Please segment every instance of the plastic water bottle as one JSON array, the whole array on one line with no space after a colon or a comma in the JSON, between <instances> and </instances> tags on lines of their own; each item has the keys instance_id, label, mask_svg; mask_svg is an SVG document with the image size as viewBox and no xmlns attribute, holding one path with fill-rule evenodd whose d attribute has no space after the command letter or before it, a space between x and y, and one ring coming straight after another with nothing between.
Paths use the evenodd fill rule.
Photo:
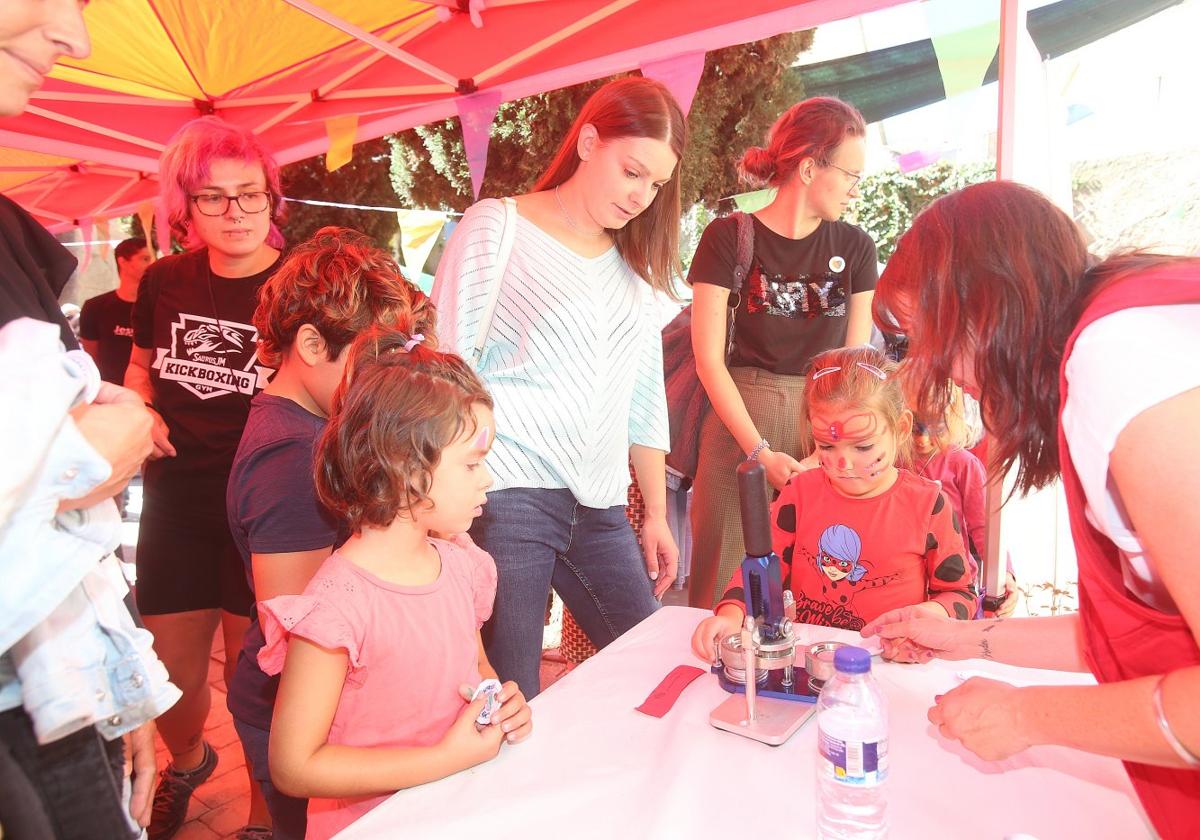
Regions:
<instances>
[{"instance_id":1,"label":"plastic water bottle","mask_svg":"<svg viewBox=\"0 0 1200 840\"><path fill-rule=\"evenodd\" d=\"M835 674L822 688L817 705L818 741L817 771L818 783L817 825L819 840L878 840L887 834L885 788L888 763L888 721L886 699L870 671L871 661L869 653L860 647L844 646L835 651Z\"/></svg>"}]
</instances>

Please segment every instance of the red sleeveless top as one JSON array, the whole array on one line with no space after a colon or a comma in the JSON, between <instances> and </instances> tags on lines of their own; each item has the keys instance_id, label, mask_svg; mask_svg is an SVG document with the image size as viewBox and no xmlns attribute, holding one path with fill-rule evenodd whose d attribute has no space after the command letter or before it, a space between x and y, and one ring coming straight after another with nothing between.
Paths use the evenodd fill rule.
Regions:
<instances>
[{"instance_id":1,"label":"red sleeveless top","mask_svg":"<svg viewBox=\"0 0 1200 840\"><path fill-rule=\"evenodd\" d=\"M1200 649L1182 617L1159 612L1129 594L1124 587L1119 551L1113 542L1089 523L1085 515L1086 495L1071 460L1063 431L1061 409L1058 438L1062 476L1079 570L1080 613L1088 662L1098 682L1112 682L1165 673L1200 663ZM1065 370L1076 339L1087 325L1109 314L1134 307L1194 303L1200 303L1200 272L1193 267L1171 266L1124 278L1105 288L1087 308L1066 344L1060 376L1061 406L1066 404L1068 389ZM1200 839L1200 770L1165 768L1125 761L1125 767L1144 808L1163 840Z\"/></svg>"}]
</instances>

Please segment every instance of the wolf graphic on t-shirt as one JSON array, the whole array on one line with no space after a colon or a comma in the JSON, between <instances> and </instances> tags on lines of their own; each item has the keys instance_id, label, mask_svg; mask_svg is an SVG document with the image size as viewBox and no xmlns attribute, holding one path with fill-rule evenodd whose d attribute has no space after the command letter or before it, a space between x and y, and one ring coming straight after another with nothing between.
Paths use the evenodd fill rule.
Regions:
<instances>
[{"instance_id":1,"label":"wolf graphic on t-shirt","mask_svg":"<svg viewBox=\"0 0 1200 840\"><path fill-rule=\"evenodd\" d=\"M251 395L264 386L273 370L256 364L257 331L253 325L203 316L180 313L171 325L171 347L159 348L153 367L159 370L161 379L178 382L181 387L203 400L234 392Z\"/></svg>"}]
</instances>

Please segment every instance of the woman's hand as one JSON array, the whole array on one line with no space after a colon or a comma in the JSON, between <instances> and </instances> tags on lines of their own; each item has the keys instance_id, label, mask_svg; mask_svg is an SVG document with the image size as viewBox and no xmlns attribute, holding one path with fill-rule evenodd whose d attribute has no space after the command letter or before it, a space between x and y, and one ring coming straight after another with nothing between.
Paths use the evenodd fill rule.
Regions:
<instances>
[{"instance_id":1,"label":"woman's hand","mask_svg":"<svg viewBox=\"0 0 1200 840\"><path fill-rule=\"evenodd\" d=\"M983 759L993 761L1005 759L1028 748L1033 742L1025 735L1020 708L1021 689L996 680L975 677L943 695L935 696L935 704L929 709L927 717L943 737L959 741L968 749Z\"/></svg>"},{"instance_id":2,"label":"woman's hand","mask_svg":"<svg viewBox=\"0 0 1200 840\"><path fill-rule=\"evenodd\" d=\"M85 508L116 495L127 485L151 450L151 419L145 407L124 400L104 403L99 401L74 407L69 412L79 432L87 442L111 467L110 477L82 497L60 501L58 511Z\"/></svg>"},{"instance_id":3,"label":"woman's hand","mask_svg":"<svg viewBox=\"0 0 1200 840\"><path fill-rule=\"evenodd\" d=\"M899 662L927 662L933 658L960 659L969 657L960 653L960 634L962 627L971 623L955 621L944 615L936 615L922 605L914 605L888 611L867 624L860 632L863 637L878 635L881 641L884 659Z\"/></svg>"},{"instance_id":4,"label":"woman's hand","mask_svg":"<svg viewBox=\"0 0 1200 840\"><path fill-rule=\"evenodd\" d=\"M794 458L785 453L776 452L768 448L759 452L757 459L765 467L768 482L777 490L782 490L792 476L804 471L807 468Z\"/></svg>"},{"instance_id":5,"label":"woman's hand","mask_svg":"<svg viewBox=\"0 0 1200 840\"><path fill-rule=\"evenodd\" d=\"M640 538L648 576L654 583L653 590L655 597L660 599L677 577L679 552L665 516L647 516L642 527Z\"/></svg>"},{"instance_id":6,"label":"woman's hand","mask_svg":"<svg viewBox=\"0 0 1200 840\"><path fill-rule=\"evenodd\" d=\"M131 796L129 804L129 812L132 819L140 826L144 828L148 826L151 820L154 788L157 776L157 763L155 747L155 736L156 728L153 721L148 721L126 735L125 773L131 780Z\"/></svg>"},{"instance_id":7,"label":"woman's hand","mask_svg":"<svg viewBox=\"0 0 1200 840\"><path fill-rule=\"evenodd\" d=\"M697 657L707 662L711 662L714 658L715 650L715 638L723 638L738 631L742 625L741 611L728 606L716 614L701 621L692 637L692 648Z\"/></svg>"}]
</instances>

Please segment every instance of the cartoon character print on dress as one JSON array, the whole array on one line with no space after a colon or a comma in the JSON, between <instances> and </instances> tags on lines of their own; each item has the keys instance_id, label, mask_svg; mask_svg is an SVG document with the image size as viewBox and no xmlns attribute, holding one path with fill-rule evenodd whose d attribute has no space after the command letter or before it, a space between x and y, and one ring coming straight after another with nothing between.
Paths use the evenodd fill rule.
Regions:
<instances>
[{"instance_id":1,"label":"cartoon character print on dress","mask_svg":"<svg viewBox=\"0 0 1200 840\"><path fill-rule=\"evenodd\" d=\"M861 559L862 543L860 536L854 529L842 524L835 524L828 527L821 533L815 553L801 547L805 561L819 572L820 592L815 591L815 587L791 586L796 599L797 621L855 630L865 627L865 619L854 610L855 597L862 592L882 586L898 578L899 574L875 575L869 565ZM789 569L798 569L792 562L792 548L784 550ZM789 578L810 579L809 576L789 575Z\"/></svg>"},{"instance_id":2,"label":"cartoon character print on dress","mask_svg":"<svg viewBox=\"0 0 1200 840\"><path fill-rule=\"evenodd\" d=\"M250 396L266 385L272 369L256 365L257 331L253 325L234 321L184 313L179 313L171 326L171 347L159 348L152 367L160 371L161 380L173 381L202 400L232 393L239 393Z\"/></svg>"},{"instance_id":3,"label":"cartoon character print on dress","mask_svg":"<svg viewBox=\"0 0 1200 840\"><path fill-rule=\"evenodd\" d=\"M833 257L829 262L829 270L823 273L791 275L766 273L757 259L746 282L747 294L747 311L791 318L842 317L846 315L847 293L840 277L846 262L840 257Z\"/></svg>"}]
</instances>

